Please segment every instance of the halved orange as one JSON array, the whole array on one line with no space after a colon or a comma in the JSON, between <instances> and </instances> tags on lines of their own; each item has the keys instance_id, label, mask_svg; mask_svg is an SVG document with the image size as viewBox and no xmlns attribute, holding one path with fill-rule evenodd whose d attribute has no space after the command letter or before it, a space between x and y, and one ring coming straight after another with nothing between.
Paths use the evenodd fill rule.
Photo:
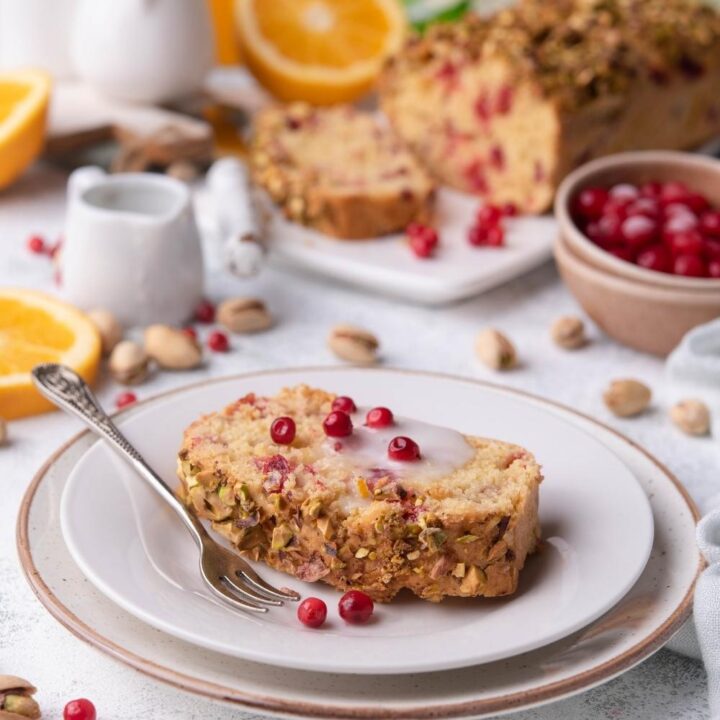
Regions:
<instances>
[{"instance_id":1,"label":"halved orange","mask_svg":"<svg viewBox=\"0 0 720 720\"><path fill-rule=\"evenodd\" d=\"M46 117L50 93L50 79L45 73L33 71L19 71L15 72L0 73L0 190L14 181L39 154L44 142Z\"/></svg>"},{"instance_id":2,"label":"halved orange","mask_svg":"<svg viewBox=\"0 0 720 720\"><path fill-rule=\"evenodd\" d=\"M302 100L317 104L328 104L351 101L362 95L371 88L386 57L399 48L405 35L407 24L400 0L235 0L236 14L244 58L251 71L268 90L282 100Z\"/></svg>"},{"instance_id":3,"label":"halved orange","mask_svg":"<svg viewBox=\"0 0 720 720\"><path fill-rule=\"evenodd\" d=\"M97 373L101 351L99 334L93 323L79 310L50 296L39 292L21 289L6 288L0 290L0 417L12 419L47 411L54 407L32 386L30 371L37 364L48 362L62 363L74 369L89 382L93 381Z\"/></svg>"}]
</instances>

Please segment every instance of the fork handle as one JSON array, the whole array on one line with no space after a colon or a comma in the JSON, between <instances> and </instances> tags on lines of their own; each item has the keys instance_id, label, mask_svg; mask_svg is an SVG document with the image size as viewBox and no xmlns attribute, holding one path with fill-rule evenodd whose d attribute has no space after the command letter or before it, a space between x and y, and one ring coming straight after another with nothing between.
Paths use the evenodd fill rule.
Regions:
<instances>
[{"instance_id":1,"label":"fork handle","mask_svg":"<svg viewBox=\"0 0 720 720\"><path fill-rule=\"evenodd\" d=\"M100 405L94 394L84 380L71 369L63 365L47 363L36 366L32 371L33 382L41 393L56 406L80 419L96 434L107 441L114 450L133 467L140 476L179 516L200 546L207 534L199 520L187 510L164 480L157 475L131 443L123 435Z\"/></svg>"}]
</instances>

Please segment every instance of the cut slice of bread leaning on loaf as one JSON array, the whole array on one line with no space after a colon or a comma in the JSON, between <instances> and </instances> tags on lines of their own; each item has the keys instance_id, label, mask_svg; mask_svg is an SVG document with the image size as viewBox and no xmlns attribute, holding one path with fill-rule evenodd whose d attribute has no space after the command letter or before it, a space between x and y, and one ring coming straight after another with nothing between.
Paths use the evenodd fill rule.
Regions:
<instances>
[{"instance_id":1,"label":"cut slice of bread leaning on loaf","mask_svg":"<svg viewBox=\"0 0 720 720\"><path fill-rule=\"evenodd\" d=\"M273 106L262 111L255 117L251 150L251 170L255 182L265 190L288 218L330 235L347 239L365 239L402 231L413 221L427 222L431 217L435 188L428 174L388 127L375 115L346 106L320 109L297 103L285 106Z\"/></svg>"}]
</instances>

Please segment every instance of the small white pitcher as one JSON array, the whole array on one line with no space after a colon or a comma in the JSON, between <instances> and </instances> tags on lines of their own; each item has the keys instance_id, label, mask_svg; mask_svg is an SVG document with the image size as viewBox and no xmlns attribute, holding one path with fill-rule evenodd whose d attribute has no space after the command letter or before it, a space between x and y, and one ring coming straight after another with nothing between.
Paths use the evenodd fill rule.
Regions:
<instances>
[{"instance_id":1,"label":"small white pitcher","mask_svg":"<svg viewBox=\"0 0 720 720\"><path fill-rule=\"evenodd\" d=\"M61 257L63 289L68 300L83 309L102 308L109 310L125 325L145 325L157 322L178 325L190 319L203 294L203 264L200 240L194 217L190 192L184 184L166 176L147 173L106 174L99 167L78 168L71 176L68 185L68 211L65 240Z\"/></svg>"}]
</instances>

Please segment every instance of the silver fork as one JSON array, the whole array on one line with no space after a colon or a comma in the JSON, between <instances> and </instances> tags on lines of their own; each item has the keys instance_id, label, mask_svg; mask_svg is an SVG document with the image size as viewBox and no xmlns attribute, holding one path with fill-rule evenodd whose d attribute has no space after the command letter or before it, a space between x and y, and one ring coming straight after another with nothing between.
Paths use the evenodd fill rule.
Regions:
<instances>
[{"instance_id":1,"label":"silver fork","mask_svg":"<svg viewBox=\"0 0 720 720\"><path fill-rule=\"evenodd\" d=\"M131 465L140 476L177 514L193 536L200 550L200 567L201 575L211 591L222 600L237 609L261 613L267 612L267 606L282 606L284 600L299 600L299 595L293 591L280 590L265 582L244 559L220 546L209 535L199 520L180 502L171 489L150 467L140 454L121 433L103 410L87 384L70 368L56 364L43 364L35 367L32 372L33 381L40 392L53 403L68 413L80 418L92 431L107 441L116 452Z\"/></svg>"}]
</instances>

